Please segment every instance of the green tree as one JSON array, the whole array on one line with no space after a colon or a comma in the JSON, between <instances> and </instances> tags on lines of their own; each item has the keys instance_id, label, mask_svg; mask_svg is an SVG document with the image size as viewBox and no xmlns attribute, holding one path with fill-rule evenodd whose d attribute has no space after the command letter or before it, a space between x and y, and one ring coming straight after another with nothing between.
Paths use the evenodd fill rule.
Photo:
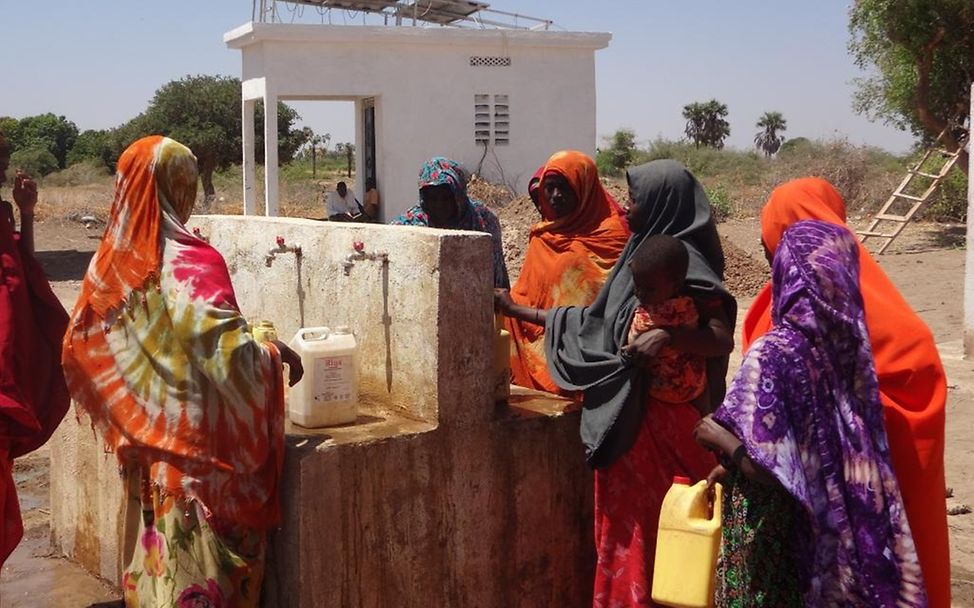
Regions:
<instances>
[{"instance_id":1,"label":"green tree","mask_svg":"<svg viewBox=\"0 0 974 608\"><path fill-rule=\"evenodd\" d=\"M630 129L619 129L610 137L606 137L607 148L598 152L597 160L600 167L600 171L608 175L620 175L633 161L637 152L636 133Z\"/></svg>"},{"instance_id":2,"label":"green tree","mask_svg":"<svg viewBox=\"0 0 974 608\"><path fill-rule=\"evenodd\" d=\"M769 157L776 154L784 141L784 137L778 133L787 130L787 124L781 112L764 112L755 127L762 130L755 135L754 142L757 148L762 151Z\"/></svg>"},{"instance_id":3,"label":"green tree","mask_svg":"<svg viewBox=\"0 0 974 608\"><path fill-rule=\"evenodd\" d=\"M9 144L13 147L13 141L16 136L19 121L13 117L4 116L0 118L0 133L2 133Z\"/></svg>"},{"instance_id":4,"label":"green tree","mask_svg":"<svg viewBox=\"0 0 974 608\"><path fill-rule=\"evenodd\" d=\"M7 117L0 119L0 127L14 150L32 150L32 156L36 157L36 150L43 149L50 153L56 160L57 168L65 168L67 164L67 156L78 136L78 127L63 116L58 116L52 113L47 113L41 115L31 116L18 120Z\"/></svg>"},{"instance_id":5,"label":"green tree","mask_svg":"<svg viewBox=\"0 0 974 608\"><path fill-rule=\"evenodd\" d=\"M351 178L354 159L355 145L349 142L337 143L335 150L339 156L345 156L347 163L347 176Z\"/></svg>"},{"instance_id":6,"label":"green tree","mask_svg":"<svg viewBox=\"0 0 974 608\"><path fill-rule=\"evenodd\" d=\"M114 134L115 150L120 152L134 140L146 135L159 134L171 137L190 147L196 155L205 198L209 201L215 194L212 178L214 171L242 162L242 99L240 79L223 76L203 76L185 77L165 84L156 92L146 111L118 129ZM278 118L279 162L287 163L304 142L304 133L292 127L299 118L297 112L282 103L278 103ZM256 141L258 162L263 161L263 138L260 127L265 122L262 104L258 104L255 121L258 128Z\"/></svg>"},{"instance_id":7,"label":"green tree","mask_svg":"<svg viewBox=\"0 0 974 608\"><path fill-rule=\"evenodd\" d=\"M683 116L686 120L685 133L688 139L693 142L696 147L705 146L720 149L724 148L724 141L731 133L729 124L725 118L728 114L728 107L715 99L705 102L694 102L683 107Z\"/></svg>"},{"instance_id":8,"label":"green tree","mask_svg":"<svg viewBox=\"0 0 974 608\"><path fill-rule=\"evenodd\" d=\"M58 163L57 159L49 150L42 146L31 146L31 147L16 149L11 155L10 162L10 166L17 170L22 170L33 176L43 176L52 173L58 169Z\"/></svg>"},{"instance_id":9,"label":"green tree","mask_svg":"<svg viewBox=\"0 0 974 608\"><path fill-rule=\"evenodd\" d=\"M946 144L949 149L956 150L962 145L962 131L956 127L963 124L970 111L970 91L974 73L974 4L969 0L855 0L850 12L850 49L859 67L873 74L859 80L854 106L856 110L872 118L906 129L928 142L949 126ZM967 172L966 152L958 164Z\"/></svg>"},{"instance_id":10,"label":"green tree","mask_svg":"<svg viewBox=\"0 0 974 608\"><path fill-rule=\"evenodd\" d=\"M325 154L331 138L330 133L320 134L315 134L313 130L309 127L305 127L301 130L305 141L303 148L305 157L310 156L312 163L312 177L316 179L317 160L319 155Z\"/></svg>"},{"instance_id":11,"label":"green tree","mask_svg":"<svg viewBox=\"0 0 974 608\"><path fill-rule=\"evenodd\" d=\"M86 161L94 161L103 165L107 170L113 170L115 158L111 132L106 130L87 130L80 133L67 156L67 166Z\"/></svg>"}]
</instances>

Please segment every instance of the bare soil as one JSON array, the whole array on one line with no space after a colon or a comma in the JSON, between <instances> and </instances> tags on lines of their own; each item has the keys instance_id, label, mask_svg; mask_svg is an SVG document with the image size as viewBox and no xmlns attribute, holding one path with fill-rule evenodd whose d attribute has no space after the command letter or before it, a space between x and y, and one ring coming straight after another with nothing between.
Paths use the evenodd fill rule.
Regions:
<instances>
[{"instance_id":1,"label":"bare soil","mask_svg":"<svg viewBox=\"0 0 974 608\"><path fill-rule=\"evenodd\" d=\"M908 300L930 326L940 346L950 383L947 429L947 475L953 494L949 507L974 506L974 448L967 433L974 423L974 366L960 358L962 304L960 295L964 268L963 227L928 224L911 225L880 262ZM1 606L7 608L43 606L72 608L118 598L114 590L68 561L52 556L49 546L49 459L46 447L16 462L15 471L27 532L24 540L0 572ZM100 237L102 225L87 229L78 219L43 218L37 226L38 255L59 297L68 309L72 307L87 265ZM757 220L749 219L724 222L719 227L726 247L728 284L739 296L742 312L760 286L767 280L767 271L760 248ZM974 607L974 514L950 516L955 605ZM506 252L513 275L517 275L527 242L527 231L537 215L526 197L496 207L505 231Z\"/></svg>"}]
</instances>

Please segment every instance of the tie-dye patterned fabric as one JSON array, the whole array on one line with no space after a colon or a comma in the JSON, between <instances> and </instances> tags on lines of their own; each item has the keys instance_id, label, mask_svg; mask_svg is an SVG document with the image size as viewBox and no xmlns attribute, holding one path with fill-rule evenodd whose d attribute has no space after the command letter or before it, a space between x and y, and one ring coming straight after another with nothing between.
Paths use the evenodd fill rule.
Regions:
<instances>
[{"instance_id":1,"label":"tie-dye patterned fabric","mask_svg":"<svg viewBox=\"0 0 974 608\"><path fill-rule=\"evenodd\" d=\"M274 347L254 341L236 303L225 262L217 251L188 231L184 225L195 201L197 177L196 160L187 148L169 138L148 137L133 143L119 159L115 199L104 238L90 265L64 342L63 363L70 391L82 410L88 413L122 463L142 466L162 494L198 503L216 522L265 530L279 520L277 489L283 458L283 401L279 355Z\"/></svg>"},{"instance_id":2,"label":"tie-dye patterned fabric","mask_svg":"<svg viewBox=\"0 0 974 608\"><path fill-rule=\"evenodd\" d=\"M949 608L951 604L951 566L946 506L946 490L944 458L947 381L934 336L865 247L860 245L860 287L864 302L867 328L869 333L894 466L917 547L931 606ZM809 177L790 181L774 189L761 214L761 238L773 254L783 231L799 220L818 220L846 226L846 204L833 185L820 178ZM743 350L772 326L771 284L765 286L752 303L743 322Z\"/></svg>"},{"instance_id":3,"label":"tie-dye patterned fabric","mask_svg":"<svg viewBox=\"0 0 974 608\"><path fill-rule=\"evenodd\" d=\"M921 570L892 464L859 285L858 241L845 228L818 221L797 222L784 233L772 266L773 328L751 346L715 419L732 431L745 445L749 458L768 471L803 508L807 528L800 529L798 553L809 570L804 606L887 606L916 607L928 605Z\"/></svg>"},{"instance_id":4,"label":"tie-dye patterned fabric","mask_svg":"<svg viewBox=\"0 0 974 608\"><path fill-rule=\"evenodd\" d=\"M483 232L491 235L493 243L492 252L493 260L494 286L500 288L510 288L510 281L504 256L500 223L494 213L481 202L471 200L467 193L467 182L465 172L458 162L443 157L435 157L424 163L421 169L418 183L420 191L423 187L446 185L452 189L458 208L457 222L450 229ZM398 225L429 226L429 217L420 204L416 204L390 223Z\"/></svg>"}]
</instances>

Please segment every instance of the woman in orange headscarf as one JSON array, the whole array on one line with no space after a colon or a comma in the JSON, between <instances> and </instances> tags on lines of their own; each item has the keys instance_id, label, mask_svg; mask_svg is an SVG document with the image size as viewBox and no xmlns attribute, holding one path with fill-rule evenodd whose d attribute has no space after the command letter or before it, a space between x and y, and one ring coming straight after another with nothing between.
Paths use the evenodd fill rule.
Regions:
<instances>
[{"instance_id":1,"label":"woman in orange headscarf","mask_svg":"<svg viewBox=\"0 0 974 608\"><path fill-rule=\"evenodd\" d=\"M259 602L267 530L280 521L278 489L283 462L284 420L281 358L292 366L292 384L301 376L300 359L283 344L255 342L237 304L226 265L220 253L185 227L196 201L197 161L188 148L169 138L154 136L137 140L119 157L116 193L107 230L88 270L63 345L63 366L70 393L99 429L108 448L115 452L130 484L142 500L129 507L140 510L138 538L122 577L125 606L153 607L198 606L256 606Z\"/></svg>"},{"instance_id":2,"label":"woman in orange headscarf","mask_svg":"<svg viewBox=\"0 0 974 608\"><path fill-rule=\"evenodd\" d=\"M546 217L532 227L527 253L518 279L510 292L514 303L542 310L562 306L586 306L594 300L628 240L630 234L621 210L601 184L595 162L582 152L562 151L552 155L541 171L539 211ZM506 324L512 338L511 365L513 384L529 388L569 395L555 384L549 376L544 349L544 326L507 318Z\"/></svg>"},{"instance_id":3,"label":"woman in orange headscarf","mask_svg":"<svg viewBox=\"0 0 974 608\"><path fill-rule=\"evenodd\" d=\"M945 498L944 453L946 383L944 371L930 330L914 312L866 249L860 245L861 289L893 461L920 561L931 607L944 608L950 606L950 567ZM831 184L820 178L805 178L789 182L775 189L761 214L762 244L773 254L786 228L801 220L819 220L840 225L846 224L845 202ZM747 350L752 342L771 328L771 289L769 283L758 295L748 312L743 328L743 350Z\"/></svg>"}]
</instances>

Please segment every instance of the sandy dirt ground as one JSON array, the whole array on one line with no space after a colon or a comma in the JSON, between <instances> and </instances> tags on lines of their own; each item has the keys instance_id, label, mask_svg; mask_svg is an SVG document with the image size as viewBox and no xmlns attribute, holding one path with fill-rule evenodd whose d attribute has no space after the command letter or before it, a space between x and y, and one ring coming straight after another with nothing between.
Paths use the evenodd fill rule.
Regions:
<instances>
[{"instance_id":1,"label":"sandy dirt ground","mask_svg":"<svg viewBox=\"0 0 974 608\"><path fill-rule=\"evenodd\" d=\"M881 261L882 265L931 328L941 348L950 386L947 419L947 481L953 492L947 506L962 511L965 505L974 505L974 447L967 434L974 424L974 363L961 360L962 287L964 258L962 226L912 225ZM52 556L49 543L49 458L45 448L17 461L15 471L27 531L24 540L0 572L0 608L26 608L30 607L73 608L119 598L115 590L66 560ZM102 232L99 226L89 230L74 220L49 220L37 225L38 255L59 297L69 309L76 298L82 277ZM719 225L723 238L737 249L728 259L734 284L741 286L741 310L746 310L755 289L764 279L766 268L758 246L758 220L735 220ZM974 514L950 515L955 606L974 607ZM64 423L75 424L71 415ZM522 230L509 230L516 235ZM512 257L523 255L519 250Z\"/></svg>"}]
</instances>

